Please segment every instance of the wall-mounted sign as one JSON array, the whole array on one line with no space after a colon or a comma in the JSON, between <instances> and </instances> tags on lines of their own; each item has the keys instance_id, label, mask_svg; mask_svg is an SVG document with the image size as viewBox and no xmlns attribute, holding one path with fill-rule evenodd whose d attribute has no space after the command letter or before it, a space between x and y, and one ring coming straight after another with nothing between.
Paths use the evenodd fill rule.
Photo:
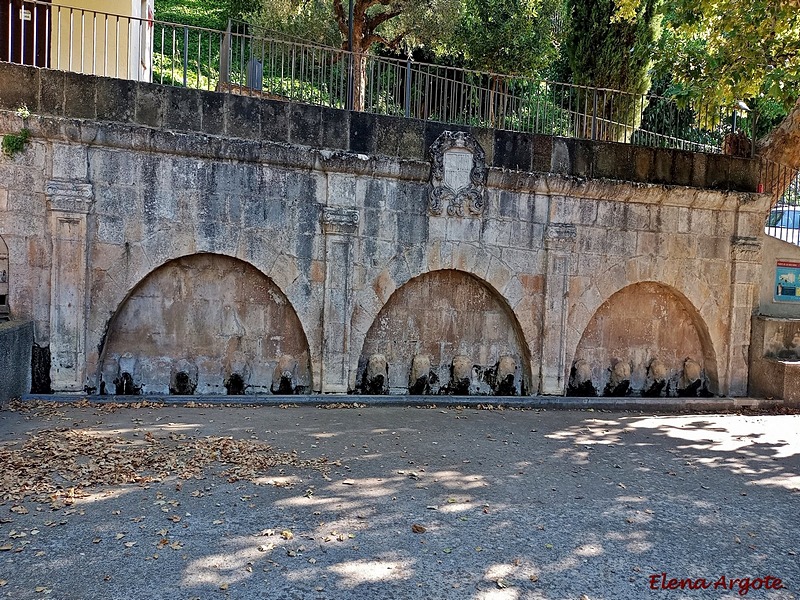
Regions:
<instances>
[{"instance_id":1,"label":"wall-mounted sign","mask_svg":"<svg viewBox=\"0 0 800 600\"><path fill-rule=\"evenodd\" d=\"M20 20L25 21L31 21L32 19L32 13L29 9L22 8L19 12L19 16Z\"/></svg>"},{"instance_id":2,"label":"wall-mounted sign","mask_svg":"<svg viewBox=\"0 0 800 600\"><path fill-rule=\"evenodd\" d=\"M784 260L778 260L776 264L774 292L774 301L789 302L800 302L800 262Z\"/></svg>"}]
</instances>

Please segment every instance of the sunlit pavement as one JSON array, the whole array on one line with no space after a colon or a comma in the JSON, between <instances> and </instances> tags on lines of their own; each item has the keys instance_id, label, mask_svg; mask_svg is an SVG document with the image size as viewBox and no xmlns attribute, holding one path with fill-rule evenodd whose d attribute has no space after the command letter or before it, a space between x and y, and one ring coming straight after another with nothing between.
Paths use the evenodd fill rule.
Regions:
<instances>
[{"instance_id":1,"label":"sunlit pavement","mask_svg":"<svg viewBox=\"0 0 800 600\"><path fill-rule=\"evenodd\" d=\"M365 598L606 599L629 598L800 598L800 416L657 416L634 413L386 407L323 409L312 407L119 408L111 412L91 407L61 406L55 411L0 412L0 444L16 444L38 429L71 428L138 441L150 434L158 440L180 431L188 437L225 436L266 441L278 450L296 450L301 458L328 457L330 472L290 468L269 470L255 483L228 483L215 465L204 479L181 481L171 474L161 482L89 489L89 495L60 510L33 501L0 503L0 594L14 599Z\"/></svg>"}]
</instances>

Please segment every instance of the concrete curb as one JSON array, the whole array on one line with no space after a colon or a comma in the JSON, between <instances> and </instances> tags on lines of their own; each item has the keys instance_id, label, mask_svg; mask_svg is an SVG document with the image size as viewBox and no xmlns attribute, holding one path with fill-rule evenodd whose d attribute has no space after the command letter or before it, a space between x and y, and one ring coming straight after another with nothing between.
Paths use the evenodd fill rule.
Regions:
<instances>
[{"instance_id":1,"label":"concrete curb","mask_svg":"<svg viewBox=\"0 0 800 600\"><path fill-rule=\"evenodd\" d=\"M451 407L577 410L634 411L676 413L715 412L738 412L743 409L768 410L785 406L783 400L748 398L611 398L536 396L531 397L467 396L381 396L351 395L255 396L176 396L154 395L122 396L70 395L61 394L51 395L26 394L21 397L22 402L43 401L59 403L73 403L83 401L98 405L111 404L135 404L144 402L174 406L189 406L193 404L229 406L262 406L311 405L328 406L357 404L365 408L394 406L399 407Z\"/></svg>"}]
</instances>

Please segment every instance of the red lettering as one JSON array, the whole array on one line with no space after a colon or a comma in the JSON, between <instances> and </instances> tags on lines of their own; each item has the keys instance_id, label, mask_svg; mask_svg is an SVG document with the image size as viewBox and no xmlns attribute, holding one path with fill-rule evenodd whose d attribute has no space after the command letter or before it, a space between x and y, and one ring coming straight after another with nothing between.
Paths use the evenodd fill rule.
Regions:
<instances>
[{"instance_id":1,"label":"red lettering","mask_svg":"<svg viewBox=\"0 0 800 600\"><path fill-rule=\"evenodd\" d=\"M680 583L677 579L673 578L672 579L671 578L667 584L666 590L667 589L676 589L679 587Z\"/></svg>"},{"instance_id":2,"label":"red lettering","mask_svg":"<svg viewBox=\"0 0 800 600\"><path fill-rule=\"evenodd\" d=\"M681 579L679 585L681 589L688 589L692 590L701 589L706 589L710 586L704 578L693 579L689 578Z\"/></svg>"},{"instance_id":3,"label":"red lettering","mask_svg":"<svg viewBox=\"0 0 800 600\"><path fill-rule=\"evenodd\" d=\"M768 575L765 579L765 589L784 589L781 578L776 578L772 576Z\"/></svg>"},{"instance_id":4,"label":"red lettering","mask_svg":"<svg viewBox=\"0 0 800 600\"><path fill-rule=\"evenodd\" d=\"M740 579L730 579L730 589L733 590L735 585L738 585L738 593L741 597L745 595L749 592L750 582L749 578Z\"/></svg>"},{"instance_id":5,"label":"red lettering","mask_svg":"<svg viewBox=\"0 0 800 600\"><path fill-rule=\"evenodd\" d=\"M740 596L746 596L750 590L771 589L786 589L781 579L770 575L754 578L736 578L728 579L725 575L721 575L717 580L713 581L702 578L668 578L666 571L659 574L651 574L648 579L650 589L665 589L669 590L684 589L694 590L711 588L729 590L736 590Z\"/></svg>"}]
</instances>

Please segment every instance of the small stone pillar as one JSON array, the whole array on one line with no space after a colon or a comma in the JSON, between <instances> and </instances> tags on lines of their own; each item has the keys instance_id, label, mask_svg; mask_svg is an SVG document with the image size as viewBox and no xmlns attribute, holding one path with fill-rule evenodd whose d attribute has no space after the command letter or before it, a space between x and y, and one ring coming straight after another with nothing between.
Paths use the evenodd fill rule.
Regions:
<instances>
[{"instance_id":1,"label":"small stone pillar","mask_svg":"<svg viewBox=\"0 0 800 600\"><path fill-rule=\"evenodd\" d=\"M352 235L356 232L360 214L356 209L340 207L325 207L321 217L322 229L325 235L325 249L326 273L323 302L323 338L321 392L326 393L344 393L348 391L349 377L350 323L351 319Z\"/></svg>"},{"instance_id":2,"label":"small stone pillar","mask_svg":"<svg viewBox=\"0 0 800 600\"><path fill-rule=\"evenodd\" d=\"M542 350L541 393L551 395L564 395L568 376L566 364L566 335L568 304L569 274L571 270L571 257L574 251L577 234L574 224L552 223L547 228L545 234L546 263L545 302L542 335Z\"/></svg>"},{"instance_id":3,"label":"small stone pillar","mask_svg":"<svg viewBox=\"0 0 800 600\"><path fill-rule=\"evenodd\" d=\"M50 317L51 385L54 391L78 392L83 390L86 377L85 350L86 332L87 222L87 216L93 201L92 184L76 181L55 179L47 182L46 191L49 213L49 223L52 243L51 290Z\"/></svg>"},{"instance_id":4,"label":"small stone pillar","mask_svg":"<svg viewBox=\"0 0 800 600\"><path fill-rule=\"evenodd\" d=\"M748 389L749 365L748 361L751 330L751 320L756 290L754 288L760 281L761 259L761 241L754 237L733 237L731 245L731 283L732 289L728 333L727 380L728 380L727 390L720 380L721 393L733 396L746 396Z\"/></svg>"}]
</instances>

